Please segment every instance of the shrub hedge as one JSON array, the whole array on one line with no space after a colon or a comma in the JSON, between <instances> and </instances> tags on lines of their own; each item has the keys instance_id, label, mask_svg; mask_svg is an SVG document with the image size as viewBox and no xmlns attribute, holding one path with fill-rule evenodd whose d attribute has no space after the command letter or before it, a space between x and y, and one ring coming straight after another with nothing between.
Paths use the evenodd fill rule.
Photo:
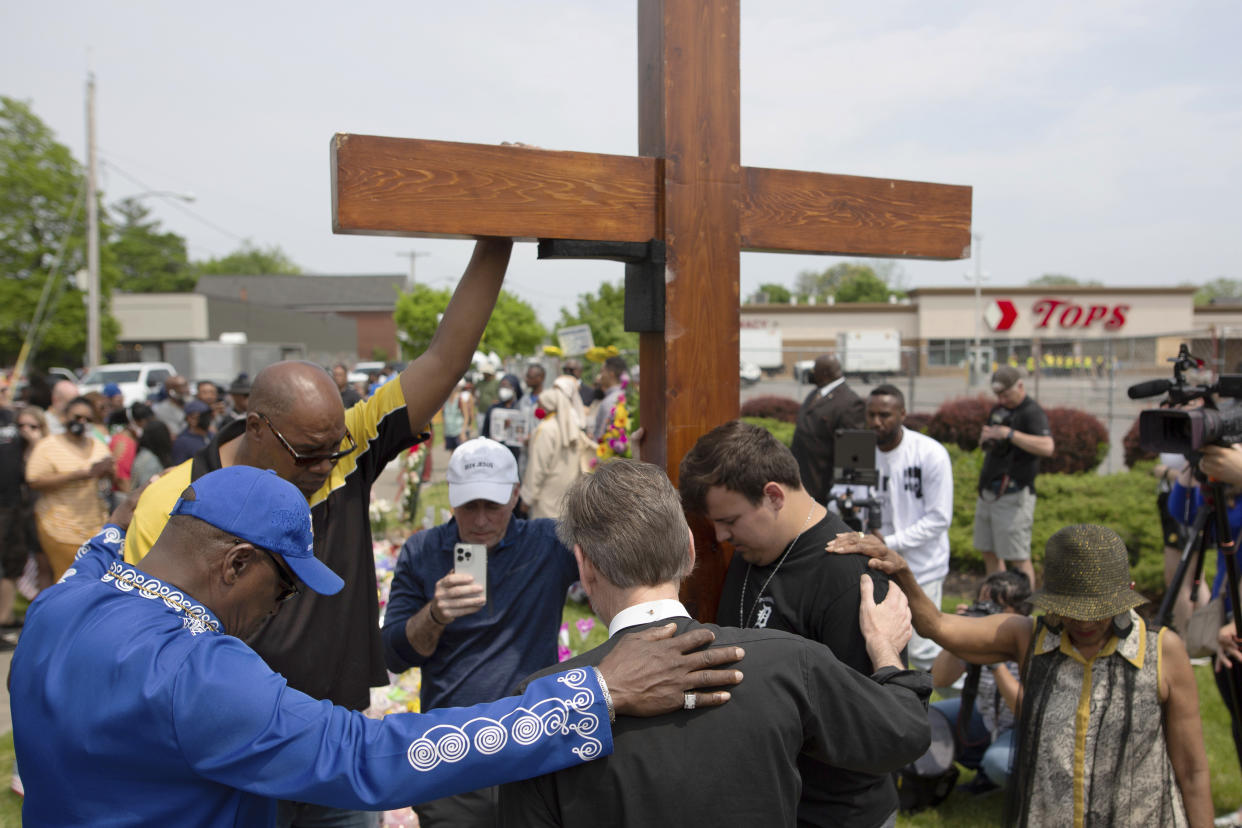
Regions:
<instances>
[{"instance_id":1,"label":"shrub hedge","mask_svg":"<svg viewBox=\"0 0 1242 828\"><path fill-rule=\"evenodd\" d=\"M955 445L967 452L978 447L980 432L995 402L994 397L983 395L974 397L963 397L947 400L938 408L929 421L926 433L946 445Z\"/></svg>"},{"instance_id":2,"label":"shrub hedge","mask_svg":"<svg viewBox=\"0 0 1242 828\"><path fill-rule=\"evenodd\" d=\"M770 432L783 444L787 447L791 446L795 424L768 417L744 416L740 418L745 422L764 428Z\"/></svg>"},{"instance_id":3,"label":"shrub hedge","mask_svg":"<svg viewBox=\"0 0 1242 828\"><path fill-rule=\"evenodd\" d=\"M1032 557L1037 569L1041 569L1044 546L1051 535L1064 526L1079 523L1096 523L1110 527L1120 535L1130 552L1132 575L1138 589L1155 603L1163 593L1163 549L1154 482L1150 475L1151 464L1146 462L1133 469L1108 475L1060 474L1040 474L1036 481L1038 496L1032 533ZM953 462L954 484L954 515L950 528L951 568L957 572L983 572L983 562L973 543L973 520L977 495L977 484L983 456L981 451L964 451L951 444L948 448Z\"/></svg>"},{"instance_id":4,"label":"shrub hedge","mask_svg":"<svg viewBox=\"0 0 1242 828\"><path fill-rule=\"evenodd\" d=\"M1049 537L1063 526L1079 523L1098 523L1114 529L1126 544L1130 554L1132 576L1139 591L1151 600L1153 611L1163 594L1163 547L1150 461L1139 461L1135 468L1109 475L1044 473L1036 479L1038 498L1032 535L1032 557L1038 570L1042 569L1043 551ZM983 453L978 450L964 451L954 444L948 444L954 479L954 515L950 526L951 570L958 573L982 573L984 569L982 558L973 545L973 520ZM787 446L791 441L794 425L769 418L745 417L745 421L766 428Z\"/></svg>"},{"instance_id":5,"label":"shrub hedge","mask_svg":"<svg viewBox=\"0 0 1242 828\"><path fill-rule=\"evenodd\" d=\"M743 418L752 417L769 418L791 424L795 423L800 406L799 402L791 398L777 395L756 396L742 404L740 413Z\"/></svg>"},{"instance_id":6,"label":"shrub hedge","mask_svg":"<svg viewBox=\"0 0 1242 828\"><path fill-rule=\"evenodd\" d=\"M1094 471L1108 454L1109 445L1107 429L1099 419L1088 413L1074 408L1058 407L1046 410L1055 445L1054 457L1040 459L1040 473L1084 473Z\"/></svg>"},{"instance_id":7,"label":"shrub hedge","mask_svg":"<svg viewBox=\"0 0 1242 828\"><path fill-rule=\"evenodd\" d=\"M934 414L926 412L912 412L907 414L903 425L910 429L926 434L931 420Z\"/></svg>"}]
</instances>

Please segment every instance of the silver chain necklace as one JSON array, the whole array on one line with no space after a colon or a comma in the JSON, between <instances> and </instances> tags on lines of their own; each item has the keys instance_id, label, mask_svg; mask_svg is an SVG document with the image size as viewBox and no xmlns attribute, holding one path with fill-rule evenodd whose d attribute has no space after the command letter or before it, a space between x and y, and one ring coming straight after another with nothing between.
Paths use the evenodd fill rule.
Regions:
<instances>
[{"instance_id":1,"label":"silver chain necklace","mask_svg":"<svg viewBox=\"0 0 1242 828\"><path fill-rule=\"evenodd\" d=\"M782 554L773 570L760 588L751 611L752 615L756 613L764 593L782 564L808 526L818 504L813 503L805 521L798 533ZM739 618L741 622L740 626L745 629L750 626L749 619L744 611L744 602L746 590L752 565L748 563L739 598Z\"/></svg>"}]
</instances>

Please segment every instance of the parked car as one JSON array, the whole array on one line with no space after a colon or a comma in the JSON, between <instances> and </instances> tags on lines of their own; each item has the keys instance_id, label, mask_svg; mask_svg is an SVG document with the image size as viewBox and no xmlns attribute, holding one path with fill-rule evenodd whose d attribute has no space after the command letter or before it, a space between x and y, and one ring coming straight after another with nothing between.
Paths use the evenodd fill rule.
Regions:
<instances>
[{"instance_id":1,"label":"parked car","mask_svg":"<svg viewBox=\"0 0 1242 828\"><path fill-rule=\"evenodd\" d=\"M115 383L120 387L126 407L135 402L145 401L151 393L159 389L168 377L176 374L176 370L172 364L165 362L144 362L142 363L119 363L99 366L91 370L82 380L79 386L79 392L102 391L106 384Z\"/></svg>"},{"instance_id":2,"label":"parked car","mask_svg":"<svg viewBox=\"0 0 1242 828\"><path fill-rule=\"evenodd\" d=\"M762 377L762 369L753 363L742 360L740 362L740 382L743 387L749 387L759 382Z\"/></svg>"}]
</instances>

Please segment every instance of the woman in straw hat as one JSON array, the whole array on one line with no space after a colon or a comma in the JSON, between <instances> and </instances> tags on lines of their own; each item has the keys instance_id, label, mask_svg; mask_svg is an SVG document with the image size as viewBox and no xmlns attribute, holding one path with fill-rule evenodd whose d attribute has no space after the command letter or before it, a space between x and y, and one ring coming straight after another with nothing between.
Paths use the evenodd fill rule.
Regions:
<instances>
[{"instance_id":1,"label":"woman in straw hat","mask_svg":"<svg viewBox=\"0 0 1242 828\"><path fill-rule=\"evenodd\" d=\"M1211 826L1213 814L1196 685L1183 641L1170 629L1151 630L1133 609L1146 600L1132 589L1126 548L1115 532L1102 526L1086 524L1062 528L1046 543L1043 589L1031 599L1045 613L1035 619L1010 615L968 617L942 613L922 592L903 559L873 535L843 534L828 544L829 552L867 554L871 565L892 577L909 597L915 630L970 662L984 664L1014 660L1023 665L1021 710L1006 822L1013 825L1102 826Z\"/></svg>"}]
</instances>

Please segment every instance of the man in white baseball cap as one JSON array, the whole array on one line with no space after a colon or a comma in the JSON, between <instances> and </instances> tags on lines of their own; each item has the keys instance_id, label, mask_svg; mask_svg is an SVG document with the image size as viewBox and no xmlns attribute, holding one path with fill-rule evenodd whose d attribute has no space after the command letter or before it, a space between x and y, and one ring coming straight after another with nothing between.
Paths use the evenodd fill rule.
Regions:
<instances>
[{"instance_id":1,"label":"man in white baseball cap","mask_svg":"<svg viewBox=\"0 0 1242 828\"><path fill-rule=\"evenodd\" d=\"M519 489L518 467L512 452L501 443L482 437L463 442L453 453L446 472L453 517L448 523L417 533L406 542L396 565L382 632L388 669L398 673L415 666L421 667L421 710L465 706L511 694L520 679L557 662L557 637L567 588L579 577L572 552L557 539L554 519L525 520L513 517ZM495 825L497 790L489 788L431 802L416 807L422 827ZM472 558L486 560L482 581L457 570L456 547L473 543Z\"/></svg>"}]
</instances>

